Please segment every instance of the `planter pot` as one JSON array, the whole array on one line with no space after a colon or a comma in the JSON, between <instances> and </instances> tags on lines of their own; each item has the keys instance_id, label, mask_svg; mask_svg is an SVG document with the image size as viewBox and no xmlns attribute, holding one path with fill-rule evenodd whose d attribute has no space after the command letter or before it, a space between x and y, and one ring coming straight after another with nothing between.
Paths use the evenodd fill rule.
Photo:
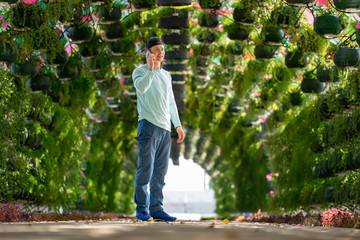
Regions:
<instances>
[{"instance_id":1,"label":"planter pot","mask_svg":"<svg viewBox=\"0 0 360 240\"><path fill-rule=\"evenodd\" d=\"M31 148L32 148L36 149L40 147L40 140L38 135L34 134L31 130L27 129L27 137L25 141L25 145Z\"/></svg>"},{"instance_id":2,"label":"planter pot","mask_svg":"<svg viewBox=\"0 0 360 240\"><path fill-rule=\"evenodd\" d=\"M333 60L335 65L340 68L348 68L353 69L358 67L360 62L360 49L358 48L340 48L334 55Z\"/></svg>"},{"instance_id":3,"label":"planter pot","mask_svg":"<svg viewBox=\"0 0 360 240\"><path fill-rule=\"evenodd\" d=\"M121 76L123 76L125 78L129 78L131 81L132 74L132 70L130 70L130 69L126 67L124 68L125 67L121 68ZM131 83L132 85L132 82Z\"/></svg>"},{"instance_id":4,"label":"planter pot","mask_svg":"<svg viewBox=\"0 0 360 240\"><path fill-rule=\"evenodd\" d=\"M343 107L347 109L348 109L351 103L351 100L350 95L348 91L342 88L339 88L337 92L336 98L338 103Z\"/></svg>"},{"instance_id":5,"label":"planter pot","mask_svg":"<svg viewBox=\"0 0 360 240\"><path fill-rule=\"evenodd\" d=\"M248 39L249 33L247 30L238 25L234 24L234 28L229 31L227 31L227 35L231 40L244 41Z\"/></svg>"},{"instance_id":6,"label":"planter pot","mask_svg":"<svg viewBox=\"0 0 360 240\"><path fill-rule=\"evenodd\" d=\"M71 5L71 7L65 9L65 7L64 7L62 12L61 13L59 20L61 23L72 24L76 24L81 22L83 18L83 10L81 6L79 5Z\"/></svg>"},{"instance_id":7,"label":"planter pot","mask_svg":"<svg viewBox=\"0 0 360 240\"><path fill-rule=\"evenodd\" d=\"M340 18L341 17L331 15L327 15L325 16L319 16L315 17L314 24L314 30L317 34L328 37L335 37L339 35L342 31L345 28L341 25Z\"/></svg>"},{"instance_id":8,"label":"planter pot","mask_svg":"<svg viewBox=\"0 0 360 240\"><path fill-rule=\"evenodd\" d=\"M357 168L355 169L359 169L360 167L360 155L356 155L358 156L354 156L354 161L353 159L354 162L354 166Z\"/></svg>"},{"instance_id":9,"label":"planter pot","mask_svg":"<svg viewBox=\"0 0 360 240\"><path fill-rule=\"evenodd\" d=\"M185 51L179 50L177 51L167 51L165 54L165 59L172 60L185 60L189 58L189 51Z\"/></svg>"},{"instance_id":10,"label":"planter pot","mask_svg":"<svg viewBox=\"0 0 360 240\"><path fill-rule=\"evenodd\" d=\"M199 3L202 9L210 9L217 10L221 8L221 1L219 0L211 0L213 1L205 0L199 0Z\"/></svg>"},{"instance_id":11,"label":"planter pot","mask_svg":"<svg viewBox=\"0 0 360 240\"><path fill-rule=\"evenodd\" d=\"M28 29L34 29L38 28L43 24L44 20L44 14L41 9L41 8L33 4L27 4L20 2L18 4L14 5L11 9L13 15L12 18L12 22L11 26L15 29L19 31L24 31Z\"/></svg>"},{"instance_id":12,"label":"planter pot","mask_svg":"<svg viewBox=\"0 0 360 240\"><path fill-rule=\"evenodd\" d=\"M118 98L112 98L114 99L110 99L106 100L107 106L111 108L115 108L120 106L121 104L120 99Z\"/></svg>"},{"instance_id":13,"label":"planter pot","mask_svg":"<svg viewBox=\"0 0 360 240\"><path fill-rule=\"evenodd\" d=\"M360 12L360 2L356 0L333 0L333 3L336 8L344 11L351 12Z\"/></svg>"},{"instance_id":14,"label":"planter pot","mask_svg":"<svg viewBox=\"0 0 360 240\"><path fill-rule=\"evenodd\" d=\"M330 109L327 102L328 102L328 99L327 98L323 98L321 101L319 108L320 112L324 118L329 119L333 116L334 112L332 111L330 111Z\"/></svg>"},{"instance_id":15,"label":"planter pot","mask_svg":"<svg viewBox=\"0 0 360 240\"><path fill-rule=\"evenodd\" d=\"M254 54L257 60L263 60L267 61L271 60L274 56L276 51L275 48L268 46L261 45L257 45L254 50Z\"/></svg>"},{"instance_id":16,"label":"planter pot","mask_svg":"<svg viewBox=\"0 0 360 240\"><path fill-rule=\"evenodd\" d=\"M197 56L196 63L196 67L199 69L207 70L205 69L207 69L209 65L209 62L207 58L208 57L204 57L200 56L198 58Z\"/></svg>"},{"instance_id":17,"label":"planter pot","mask_svg":"<svg viewBox=\"0 0 360 240\"><path fill-rule=\"evenodd\" d=\"M252 9L235 7L233 14L233 18L235 22L239 23L246 26L251 26L255 24L256 14Z\"/></svg>"},{"instance_id":18,"label":"planter pot","mask_svg":"<svg viewBox=\"0 0 360 240\"><path fill-rule=\"evenodd\" d=\"M174 84L185 84L186 80L187 80L187 76L185 75L178 74L175 74L171 75L173 85Z\"/></svg>"},{"instance_id":19,"label":"planter pot","mask_svg":"<svg viewBox=\"0 0 360 240\"><path fill-rule=\"evenodd\" d=\"M191 5L192 1L193 0L156 0L156 4L159 6L184 6Z\"/></svg>"},{"instance_id":20,"label":"planter pot","mask_svg":"<svg viewBox=\"0 0 360 240\"><path fill-rule=\"evenodd\" d=\"M133 0L131 1L134 7L139 10L144 9L150 9L154 7L155 7L156 3L156 1L154 0Z\"/></svg>"},{"instance_id":21,"label":"planter pot","mask_svg":"<svg viewBox=\"0 0 360 240\"><path fill-rule=\"evenodd\" d=\"M78 77L79 73L79 67L76 65L68 64L64 66L61 66L57 67L56 71L58 76L60 80L66 81L68 80L75 79Z\"/></svg>"},{"instance_id":22,"label":"planter pot","mask_svg":"<svg viewBox=\"0 0 360 240\"><path fill-rule=\"evenodd\" d=\"M102 46L103 46L99 40L100 40L100 37L95 37L88 43L86 43L78 45L79 49L79 51L83 59L90 59L98 57L102 51Z\"/></svg>"},{"instance_id":23,"label":"planter pot","mask_svg":"<svg viewBox=\"0 0 360 240\"><path fill-rule=\"evenodd\" d=\"M82 24L84 25L75 26L75 25L68 28L68 29L66 32L67 36L70 38L72 43L76 44L80 44L82 43L91 41L93 37L94 33L94 29L86 24Z\"/></svg>"},{"instance_id":24,"label":"planter pot","mask_svg":"<svg viewBox=\"0 0 360 240\"><path fill-rule=\"evenodd\" d=\"M112 1L110 0L91 0L90 3L91 1L91 5L101 5L108 4Z\"/></svg>"},{"instance_id":25,"label":"planter pot","mask_svg":"<svg viewBox=\"0 0 360 240\"><path fill-rule=\"evenodd\" d=\"M293 92L295 93L291 93L289 96L289 101L292 106L297 106L301 105L302 101L302 97L300 92Z\"/></svg>"},{"instance_id":26,"label":"planter pot","mask_svg":"<svg viewBox=\"0 0 360 240\"><path fill-rule=\"evenodd\" d=\"M162 35L162 39L164 43L164 44L171 45L188 45L190 42L190 37L187 35L181 35L178 33L173 33L169 35Z\"/></svg>"},{"instance_id":27,"label":"planter pot","mask_svg":"<svg viewBox=\"0 0 360 240\"><path fill-rule=\"evenodd\" d=\"M122 11L120 7L114 6L112 8L111 12L109 12L110 9L106 6L104 6L100 12L99 17L99 24L111 24L119 22L122 16Z\"/></svg>"},{"instance_id":28,"label":"planter pot","mask_svg":"<svg viewBox=\"0 0 360 240\"><path fill-rule=\"evenodd\" d=\"M126 40L119 40L121 41L111 42L109 46L109 50L113 56L120 56L125 54L128 53L134 53L135 51L135 46L133 42L134 41Z\"/></svg>"},{"instance_id":29,"label":"planter pot","mask_svg":"<svg viewBox=\"0 0 360 240\"><path fill-rule=\"evenodd\" d=\"M168 71L187 71L187 64L166 64L165 66L164 64L164 69Z\"/></svg>"},{"instance_id":30,"label":"planter pot","mask_svg":"<svg viewBox=\"0 0 360 240\"><path fill-rule=\"evenodd\" d=\"M333 187L329 187L325 189L324 193L324 197L326 202L331 203L335 202L335 192Z\"/></svg>"},{"instance_id":31,"label":"planter pot","mask_svg":"<svg viewBox=\"0 0 360 240\"><path fill-rule=\"evenodd\" d=\"M305 93L319 93L323 91L325 87L325 84L316 79L317 78L304 77L301 83L301 90Z\"/></svg>"},{"instance_id":32,"label":"planter pot","mask_svg":"<svg viewBox=\"0 0 360 240\"><path fill-rule=\"evenodd\" d=\"M219 24L219 18L217 14L213 13L208 13L204 12L200 17L199 21L199 25L202 27L214 28L218 26Z\"/></svg>"},{"instance_id":33,"label":"planter pot","mask_svg":"<svg viewBox=\"0 0 360 240\"><path fill-rule=\"evenodd\" d=\"M283 40L284 42L285 35L284 31L280 28L270 27L264 27L261 34L262 34L263 42L268 45L275 46L279 46L283 45Z\"/></svg>"},{"instance_id":34,"label":"planter pot","mask_svg":"<svg viewBox=\"0 0 360 240\"><path fill-rule=\"evenodd\" d=\"M310 6L316 1L314 0L286 0L286 1L289 5L296 6L304 7L305 6Z\"/></svg>"},{"instance_id":35,"label":"planter pot","mask_svg":"<svg viewBox=\"0 0 360 240\"><path fill-rule=\"evenodd\" d=\"M322 145L320 140L317 137L312 144L310 146L311 151L315 153L319 153L323 152L324 149Z\"/></svg>"},{"instance_id":36,"label":"planter pot","mask_svg":"<svg viewBox=\"0 0 360 240\"><path fill-rule=\"evenodd\" d=\"M122 25L114 24L116 25L110 25L105 31L105 39L110 42L117 41L118 41L124 38L125 34L124 33L124 29Z\"/></svg>"},{"instance_id":37,"label":"planter pot","mask_svg":"<svg viewBox=\"0 0 360 240\"><path fill-rule=\"evenodd\" d=\"M211 43L215 42L217 38L214 32L210 31L206 31L206 32L197 36L197 40L202 43Z\"/></svg>"},{"instance_id":38,"label":"planter pot","mask_svg":"<svg viewBox=\"0 0 360 240\"><path fill-rule=\"evenodd\" d=\"M18 0L1 0L0 2L2 3L13 4L18 2Z\"/></svg>"},{"instance_id":39,"label":"planter pot","mask_svg":"<svg viewBox=\"0 0 360 240\"><path fill-rule=\"evenodd\" d=\"M63 66L67 64L69 57L68 58L68 53L66 51L62 51L62 52L56 55L55 56L53 59L50 59L51 56L47 53L45 54L45 58L46 62L52 66L56 66L55 67L59 66Z\"/></svg>"},{"instance_id":40,"label":"planter pot","mask_svg":"<svg viewBox=\"0 0 360 240\"><path fill-rule=\"evenodd\" d=\"M333 66L329 69L324 66L319 65L317 68L316 75L317 79L321 82L338 82L339 80L338 69L334 66Z\"/></svg>"},{"instance_id":41,"label":"planter pot","mask_svg":"<svg viewBox=\"0 0 360 240\"><path fill-rule=\"evenodd\" d=\"M11 45L8 43L4 42L0 42L0 62L3 63L11 62L15 62L18 56L19 50L18 51L18 46L14 44L12 45Z\"/></svg>"},{"instance_id":42,"label":"planter pot","mask_svg":"<svg viewBox=\"0 0 360 240\"><path fill-rule=\"evenodd\" d=\"M190 19L177 16L170 16L172 17L163 18L159 18L158 21L158 26L159 28L170 29L180 29L189 28L189 20Z\"/></svg>"},{"instance_id":43,"label":"planter pot","mask_svg":"<svg viewBox=\"0 0 360 240\"><path fill-rule=\"evenodd\" d=\"M22 64L11 63L10 69L13 74L18 74L24 76L28 76L29 78L33 78L37 75L38 71L38 66L39 65L28 62L26 62Z\"/></svg>"},{"instance_id":44,"label":"planter pot","mask_svg":"<svg viewBox=\"0 0 360 240\"><path fill-rule=\"evenodd\" d=\"M51 83L51 79L49 76L45 75L39 75L34 78L28 80L30 81L28 82L29 86L33 92L42 92L50 90L52 85Z\"/></svg>"},{"instance_id":45,"label":"planter pot","mask_svg":"<svg viewBox=\"0 0 360 240\"><path fill-rule=\"evenodd\" d=\"M289 52L285 57L285 64L288 68L292 68L299 69L304 68L307 66L309 59L307 55L299 51L294 51L296 52Z\"/></svg>"}]
</instances>

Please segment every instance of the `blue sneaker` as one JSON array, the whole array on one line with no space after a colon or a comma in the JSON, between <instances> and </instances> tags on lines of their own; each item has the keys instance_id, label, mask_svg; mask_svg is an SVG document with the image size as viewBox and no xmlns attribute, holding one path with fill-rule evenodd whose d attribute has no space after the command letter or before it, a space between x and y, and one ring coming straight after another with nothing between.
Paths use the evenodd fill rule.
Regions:
<instances>
[{"instance_id":1,"label":"blue sneaker","mask_svg":"<svg viewBox=\"0 0 360 240\"><path fill-rule=\"evenodd\" d=\"M163 211L161 211L151 214L152 218L153 216L154 221L170 221L172 222L177 220L177 218L175 217L173 217L169 215Z\"/></svg>"},{"instance_id":2,"label":"blue sneaker","mask_svg":"<svg viewBox=\"0 0 360 240\"><path fill-rule=\"evenodd\" d=\"M153 220L151 216L150 216L148 212L140 212L142 213L137 213L136 215L136 219L139 221L151 221Z\"/></svg>"}]
</instances>

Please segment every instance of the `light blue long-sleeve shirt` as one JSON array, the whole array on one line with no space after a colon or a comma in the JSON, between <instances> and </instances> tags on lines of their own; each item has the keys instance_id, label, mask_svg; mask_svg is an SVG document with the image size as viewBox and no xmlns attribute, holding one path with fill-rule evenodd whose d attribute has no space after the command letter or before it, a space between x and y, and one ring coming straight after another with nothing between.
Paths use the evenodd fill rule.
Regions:
<instances>
[{"instance_id":1,"label":"light blue long-sleeve shirt","mask_svg":"<svg viewBox=\"0 0 360 240\"><path fill-rule=\"evenodd\" d=\"M133 72L132 76L137 96L137 108L139 116L139 121L145 119L157 126L166 130L171 131L171 126L170 119L176 128L181 126L177 108L172 88L171 78L171 74L167 71L161 68L159 69L153 69L153 72L149 70L149 66L146 64L136 68Z\"/></svg>"}]
</instances>

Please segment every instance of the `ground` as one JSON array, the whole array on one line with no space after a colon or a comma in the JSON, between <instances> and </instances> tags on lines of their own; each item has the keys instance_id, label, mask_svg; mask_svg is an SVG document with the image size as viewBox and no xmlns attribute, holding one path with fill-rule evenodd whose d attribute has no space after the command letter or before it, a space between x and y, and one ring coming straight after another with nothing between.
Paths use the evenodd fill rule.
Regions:
<instances>
[{"instance_id":1,"label":"ground","mask_svg":"<svg viewBox=\"0 0 360 240\"><path fill-rule=\"evenodd\" d=\"M266 224L230 222L226 223L214 220L208 221L179 221L174 223L144 222L133 222L130 218L118 221L103 221L38 223L7 223L0 224L0 240L28 239L45 240L95 239L113 240L117 239L126 240L150 239L163 240L188 240L192 239L201 240L213 240L245 239L258 240L262 239L271 240L277 240L288 239L295 240L299 239L326 240L330 239L339 240L360 240L360 230L356 229L336 228L295 226L286 225Z\"/></svg>"}]
</instances>

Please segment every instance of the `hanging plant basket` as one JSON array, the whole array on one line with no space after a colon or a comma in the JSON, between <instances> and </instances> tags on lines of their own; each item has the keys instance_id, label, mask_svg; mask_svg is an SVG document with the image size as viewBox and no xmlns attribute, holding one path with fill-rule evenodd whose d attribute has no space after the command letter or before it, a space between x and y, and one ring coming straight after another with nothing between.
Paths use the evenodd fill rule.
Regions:
<instances>
[{"instance_id":1,"label":"hanging plant basket","mask_svg":"<svg viewBox=\"0 0 360 240\"><path fill-rule=\"evenodd\" d=\"M286 56L285 57L285 64L288 68L301 69L306 67L308 63L309 59L307 55L302 53L302 52L298 50L294 52L288 52Z\"/></svg>"},{"instance_id":2,"label":"hanging plant basket","mask_svg":"<svg viewBox=\"0 0 360 240\"><path fill-rule=\"evenodd\" d=\"M124 33L124 27L122 25L118 24L113 24L115 25L110 25L105 31L105 39L110 42L118 41L124 38L125 34Z\"/></svg>"},{"instance_id":3,"label":"hanging plant basket","mask_svg":"<svg viewBox=\"0 0 360 240\"><path fill-rule=\"evenodd\" d=\"M200 69L205 70L209 67L209 62L207 58L207 57L198 56L196 59L196 68Z\"/></svg>"},{"instance_id":4,"label":"hanging plant basket","mask_svg":"<svg viewBox=\"0 0 360 240\"><path fill-rule=\"evenodd\" d=\"M244 51L245 45L236 41L232 42L231 42L227 45L225 53L230 55L237 56L242 55Z\"/></svg>"},{"instance_id":5,"label":"hanging plant basket","mask_svg":"<svg viewBox=\"0 0 360 240\"><path fill-rule=\"evenodd\" d=\"M202 43L209 43L209 44L214 42L218 39L217 38L216 34L212 31L206 31L201 33L197 36L197 40Z\"/></svg>"},{"instance_id":6,"label":"hanging plant basket","mask_svg":"<svg viewBox=\"0 0 360 240\"><path fill-rule=\"evenodd\" d=\"M291 93L289 96L289 101L292 106L300 106L302 102L302 97L301 92L293 92L295 93Z\"/></svg>"},{"instance_id":7,"label":"hanging plant basket","mask_svg":"<svg viewBox=\"0 0 360 240\"><path fill-rule=\"evenodd\" d=\"M31 148L36 149L40 148L40 140L39 136L31 131L32 130L27 129L27 137L25 141L25 145L30 147Z\"/></svg>"},{"instance_id":8,"label":"hanging plant basket","mask_svg":"<svg viewBox=\"0 0 360 240\"><path fill-rule=\"evenodd\" d=\"M18 46L15 44L14 43L10 44L4 41L1 41L0 44L0 61L1 63L14 62L17 60L19 52Z\"/></svg>"},{"instance_id":9,"label":"hanging plant basket","mask_svg":"<svg viewBox=\"0 0 360 240\"><path fill-rule=\"evenodd\" d=\"M270 61L275 56L276 50L274 47L262 45L256 45L254 50L254 54L257 60L261 60Z\"/></svg>"},{"instance_id":10,"label":"hanging plant basket","mask_svg":"<svg viewBox=\"0 0 360 240\"><path fill-rule=\"evenodd\" d=\"M358 67L360 62L360 49L358 48L339 48L334 55L333 60L335 65L340 68L345 68L354 69Z\"/></svg>"},{"instance_id":11,"label":"hanging plant basket","mask_svg":"<svg viewBox=\"0 0 360 240\"><path fill-rule=\"evenodd\" d=\"M165 59L170 60L185 60L189 58L189 51L177 50L175 51L166 51L165 55Z\"/></svg>"},{"instance_id":12,"label":"hanging plant basket","mask_svg":"<svg viewBox=\"0 0 360 240\"><path fill-rule=\"evenodd\" d=\"M67 36L70 38L72 43L75 44L80 44L82 43L91 41L93 37L94 33L94 31L92 27L91 27L87 24L83 24L81 25L74 25L68 28L66 32Z\"/></svg>"},{"instance_id":13,"label":"hanging plant basket","mask_svg":"<svg viewBox=\"0 0 360 240\"><path fill-rule=\"evenodd\" d=\"M164 69L168 71L178 72L181 71L187 71L187 64L166 64L165 66L164 64Z\"/></svg>"},{"instance_id":14,"label":"hanging plant basket","mask_svg":"<svg viewBox=\"0 0 360 240\"><path fill-rule=\"evenodd\" d=\"M169 35L162 35L162 39L164 43L164 44L171 45L188 45L190 42L190 37L187 35L180 35L180 33L173 33Z\"/></svg>"},{"instance_id":15,"label":"hanging plant basket","mask_svg":"<svg viewBox=\"0 0 360 240\"><path fill-rule=\"evenodd\" d=\"M59 22L63 23L64 24L76 24L80 23L83 19L83 10L81 6L82 5L71 5L71 6L66 8L65 4L63 5L62 6L62 10L60 14Z\"/></svg>"},{"instance_id":16,"label":"hanging plant basket","mask_svg":"<svg viewBox=\"0 0 360 240\"><path fill-rule=\"evenodd\" d=\"M330 69L324 66L320 65L317 68L316 75L317 79L321 82L338 82L339 80L338 68L334 66L333 65Z\"/></svg>"},{"instance_id":17,"label":"hanging plant basket","mask_svg":"<svg viewBox=\"0 0 360 240\"><path fill-rule=\"evenodd\" d=\"M172 81L172 83L175 84L185 84L186 80L187 80L187 76L183 74L173 74L171 75Z\"/></svg>"},{"instance_id":18,"label":"hanging plant basket","mask_svg":"<svg viewBox=\"0 0 360 240\"><path fill-rule=\"evenodd\" d=\"M91 0L90 3L92 5L102 5L111 3L111 0Z\"/></svg>"},{"instance_id":19,"label":"hanging plant basket","mask_svg":"<svg viewBox=\"0 0 360 240\"><path fill-rule=\"evenodd\" d=\"M49 53L47 53L45 54L45 58L46 62L52 66L58 67L56 66L62 66L66 65L69 59L67 51L66 52L65 50L60 53L55 55L55 56L52 60L50 57Z\"/></svg>"},{"instance_id":20,"label":"hanging plant basket","mask_svg":"<svg viewBox=\"0 0 360 240\"><path fill-rule=\"evenodd\" d=\"M11 8L12 14L11 24L12 28L13 28L18 31L24 31L30 29L36 29L40 27L43 23L44 21L44 13L40 7L40 6L33 4L26 4L22 2L19 2Z\"/></svg>"},{"instance_id":21,"label":"hanging plant basket","mask_svg":"<svg viewBox=\"0 0 360 240\"><path fill-rule=\"evenodd\" d=\"M56 72L60 80L65 81L66 81L70 80L75 79L78 77L80 70L78 66L79 65L73 64L66 64L68 65L62 66L57 67Z\"/></svg>"},{"instance_id":22,"label":"hanging plant basket","mask_svg":"<svg viewBox=\"0 0 360 240\"><path fill-rule=\"evenodd\" d=\"M38 75L34 78L29 79L29 83L28 81L29 86L33 92L44 92L50 90L52 85L51 84L51 79L49 76L45 75Z\"/></svg>"},{"instance_id":23,"label":"hanging plant basket","mask_svg":"<svg viewBox=\"0 0 360 240\"><path fill-rule=\"evenodd\" d=\"M117 41L115 42L111 42L109 45L109 49L110 51L113 56L120 56L126 54L130 54L135 52L135 43L134 45L133 41L124 39L124 40Z\"/></svg>"},{"instance_id":24,"label":"hanging plant basket","mask_svg":"<svg viewBox=\"0 0 360 240\"><path fill-rule=\"evenodd\" d=\"M156 1L154 0L132 0L131 2L133 5L137 10L148 9L154 8L156 5Z\"/></svg>"},{"instance_id":25,"label":"hanging plant basket","mask_svg":"<svg viewBox=\"0 0 360 240\"><path fill-rule=\"evenodd\" d=\"M158 21L158 26L159 28L170 29L182 29L189 28L189 20L190 19L177 16L170 16L172 17L163 18L159 18Z\"/></svg>"},{"instance_id":26,"label":"hanging plant basket","mask_svg":"<svg viewBox=\"0 0 360 240\"><path fill-rule=\"evenodd\" d=\"M99 56L103 49L104 45L104 44L102 41L100 36L95 36L97 37L93 37L93 39L89 42L78 45L79 49L79 51L83 59L91 59L96 57Z\"/></svg>"},{"instance_id":27,"label":"hanging plant basket","mask_svg":"<svg viewBox=\"0 0 360 240\"><path fill-rule=\"evenodd\" d=\"M224 31L228 32L227 33L228 38L229 38L232 40L240 41L244 41L248 39L249 34L248 30L247 30L238 24L234 23L230 23L232 24L226 25L224 27Z\"/></svg>"},{"instance_id":28,"label":"hanging plant basket","mask_svg":"<svg viewBox=\"0 0 360 240\"><path fill-rule=\"evenodd\" d=\"M312 4L316 1L314 0L286 0L287 4L292 5L290 6L295 6L304 7L314 5Z\"/></svg>"},{"instance_id":29,"label":"hanging plant basket","mask_svg":"<svg viewBox=\"0 0 360 240\"><path fill-rule=\"evenodd\" d=\"M284 31L280 28L272 27L264 27L261 34L263 42L268 45L275 46L282 46L284 41L285 35Z\"/></svg>"},{"instance_id":30,"label":"hanging plant basket","mask_svg":"<svg viewBox=\"0 0 360 240\"><path fill-rule=\"evenodd\" d=\"M0 2L2 3L13 4L18 2L18 0L1 0Z\"/></svg>"},{"instance_id":31,"label":"hanging plant basket","mask_svg":"<svg viewBox=\"0 0 360 240\"><path fill-rule=\"evenodd\" d=\"M156 0L156 4L159 6L184 6L191 5L192 1L193 0Z\"/></svg>"},{"instance_id":32,"label":"hanging plant basket","mask_svg":"<svg viewBox=\"0 0 360 240\"><path fill-rule=\"evenodd\" d=\"M218 26L219 24L219 17L218 15L214 13L209 13L205 12L201 14L199 18L199 24L201 27L214 28Z\"/></svg>"},{"instance_id":33,"label":"hanging plant basket","mask_svg":"<svg viewBox=\"0 0 360 240\"><path fill-rule=\"evenodd\" d=\"M221 7L221 1L219 0L210 0L212 1L206 0L199 0L199 3L202 9L206 9L219 10Z\"/></svg>"},{"instance_id":34,"label":"hanging plant basket","mask_svg":"<svg viewBox=\"0 0 360 240\"><path fill-rule=\"evenodd\" d=\"M256 14L256 12L249 8L244 8L236 7L234 8L233 17L234 21L243 25L247 26L251 26L255 24Z\"/></svg>"},{"instance_id":35,"label":"hanging plant basket","mask_svg":"<svg viewBox=\"0 0 360 240\"><path fill-rule=\"evenodd\" d=\"M317 78L311 77L304 77L301 83L301 90L305 93L319 93L323 91L325 87L325 84L316 79Z\"/></svg>"},{"instance_id":36,"label":"hanging plant basket","mask_svg":"<svg viewBox=\"0 0 360 240\"><path fill-rule=\"evenodd\" d=\"M30 78L34 78L38 72L38 65L34 63L28 62L27 62L20 64L12 63L10 67L11 72L14 74L22 75L23 76L27 76Z\"/></svg>"},{"instance_id":37,"label":"hanging plant basket","mask_svg":"<svg viewBox=\"0 0 360 240\"><path fill-rule=\"evenodd\" d=\"M331 15L326 15L324 16L319 16L315 17L314 24L314 31L318 34L322 36L329 37L335 37L339 35L344 29L344 28L341 23L340 17Z\"/></svg>"},{"instance_id":38,"label":"hanging plant basket","mask_svg":"<svg viewBox=\"0 0 360 240\"><path fill-rule=\"evenodd\" d=\"M360 12L360 2L356 0L333 0L333 3L336 8L344 11L351 12Z\"/></svg>"},{"instance_id":39,"label":"hanging plant basket","mask_svg":"<svg viewBox=\"0 0 360 240\"><path fill-rule=\"evenodd\" d=\"M112 9L110 13L109 9L110 10L107 6L104 6L100 12L99 15L99 24L105 24L103 25L110 24L111 24L119 22L122 16L122 10L120 7L116 6L112 6Z\"/></svg>"},{"instance_id":40,"label":"hanging plant basket","mask_svg":"<svg viewBox=\"0 0 360 240\"><path fill-rule=\"evenodd\" d=\"M287 7L279 7L274 9L271 13L270 19L272 23L273 23L279 26L279 27L286 28L289 26L291 19L291 18L296 16L297 9L293 7L289 6L285 6Z\"/></svg>"}]
</instances>

